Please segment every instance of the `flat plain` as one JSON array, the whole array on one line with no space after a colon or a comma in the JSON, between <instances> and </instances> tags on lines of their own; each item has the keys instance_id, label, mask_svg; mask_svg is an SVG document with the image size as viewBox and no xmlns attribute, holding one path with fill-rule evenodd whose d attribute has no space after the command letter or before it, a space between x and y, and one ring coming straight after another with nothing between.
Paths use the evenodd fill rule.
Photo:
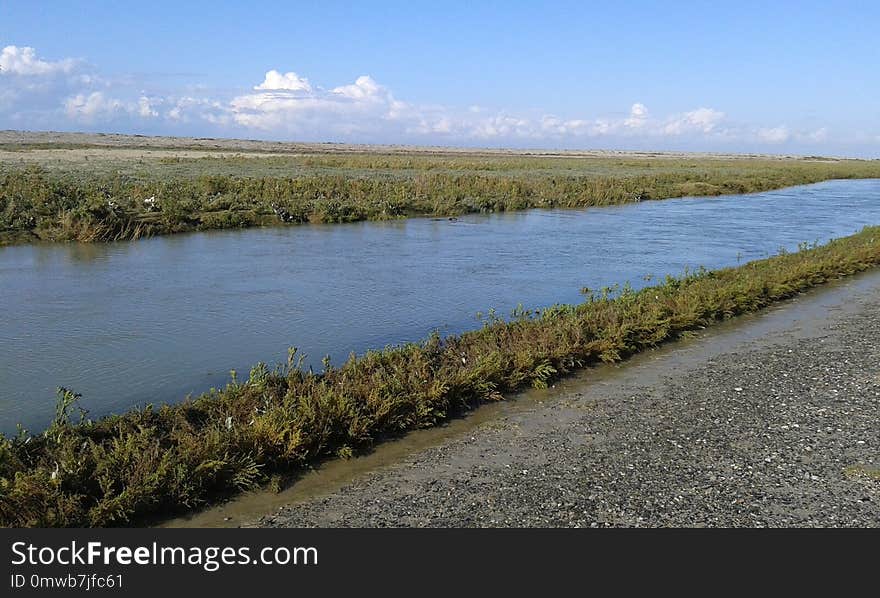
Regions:
<instances>
[{"instance_id":1,"label":"flat plain","mask_svg":"<svg viewBox=\"0 0 880 598\"><path fill-rule=\"evenodd\" d=\"M419 216L453 217L468 213L487 213L537 208L581 208L678 197L757 192L831 179L880 177L880 161L790 156L603 151L542 151L295 143L63 133L29 133L0 131L0 245L37 241L112 241L191 231L259 226L385 220Z\"/></svg>"}]
</instances>

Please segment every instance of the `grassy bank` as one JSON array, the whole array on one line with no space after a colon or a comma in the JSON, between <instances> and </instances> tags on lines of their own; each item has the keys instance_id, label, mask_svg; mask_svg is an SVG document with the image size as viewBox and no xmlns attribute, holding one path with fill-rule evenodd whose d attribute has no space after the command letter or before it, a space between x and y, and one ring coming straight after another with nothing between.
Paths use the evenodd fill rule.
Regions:
<instances>
[{"instance_id":1,"label":"grassy bank","mask_svg":"<svg viewBox=\"0 0 880 598\"><path fill-rule=\"evenodd\" d=\"M758 261L735 268L689 274L640 291L588 293L584 303L515 314L510 321L490 320L478 331L372 352L316 374L298 369L295 351L286 366L272 370L261 364L253 368L248 379L177 405L150 407L92 422L79 415L76 395L62 391L56 419L44 433L0 440L0 523L9 526L122 525L155 513L168 514L195 507L213 498L266 483L278 485L284 477L322 458L349 455L412 429L431 426L457 412L528 385L543 386L555 378L590 363L615 361L716 321L755 310L821 283L880 265L880 226L823 246Z\"/></svg>"},{"instance_id":2,"label":"grassy bank","mask_svg":"<svg viewBox=\"0 0 880 598\"><path fill-rule=\"evenodd\" d=\"M330 223L403 218L420 215L447 216L537 208L598 206L681 196L755 192L837 178L880 178L880 161L682 157L528 157L512 155L428 154L384 154L378 153L267 155L142 150L75 149L58 150L26 148L0 150L0 244L36 241L113 241L180 232L277 224Z\"/></svg>"}]
</instances>

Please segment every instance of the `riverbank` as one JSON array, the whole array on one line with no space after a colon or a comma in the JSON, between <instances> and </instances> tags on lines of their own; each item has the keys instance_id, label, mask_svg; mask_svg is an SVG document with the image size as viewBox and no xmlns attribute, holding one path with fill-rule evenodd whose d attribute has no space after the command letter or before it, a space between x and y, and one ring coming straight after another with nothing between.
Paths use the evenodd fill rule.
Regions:
<instances>
[{"instance_id":1,"label":"riverbank","mask_svg":"<svg viewBox=\"0 0 880 598\"><path fill-rule=\"evenodd\" d=\"M288 367L273 372L261 364L252 369L249 379L177 405L163 405L91 422L76 423L76 395L61 392L57 418L44 434L4 440L0 448L0 523L7 525L122 525L152 514L166 514L264 483L281 487L286 477L321 459L350 456L382 440L415 429L432 426L473 405L494 400L525 386L545 387L564 374L596 362L614 362L714 322L759 309L817 285L880 265L880 229L875 227L826 245L714 272L700 271L636 292L631 290L588 292L586 302L576 306L557 306L538 313L522 311L509 322L493 319L478 331L368 353L319 374L300 370L293 352Z\"/></svg>"},{"instance_id":2,"label":"riverbank","mask_svg":"<svg viewBox=\"0 0 880 598\"><path fill-rule=\"evenodd\" d=\"M720 526L724 527L829 526L877 527L880 523L880 439L876 421L880 398L880 273L871 272L808 294L754 317L746 316L693 339L652 351L618 367L612 366L573 377L549 392L522 398L519 409L510 409L405 453L400 448L383 463L356 469L342 479L322 482L320 470L307 485L319 491L298 495L295 488L272 503L258 494L173 524L189 526L309 527L314 526L496 527L513 526ZM255 515L255 507L272 514Z\"/></svg>"},{"instance_id":3,"label":"riverbank","mask_svg":"<svg viewBox=\"0 0 880 598\"><path fill-rule=\"evenodd\" d=\"M540 208L579 208L683 197L758 192L833 179L880 178L880 161L805 157L626 152L539 152L267 143L240 141L0 132L0 245L44 241L103 242L203 230L313 223L335 223L426 216L454 217L470 213L488 213Z\"/></svg>"}]
</instances>

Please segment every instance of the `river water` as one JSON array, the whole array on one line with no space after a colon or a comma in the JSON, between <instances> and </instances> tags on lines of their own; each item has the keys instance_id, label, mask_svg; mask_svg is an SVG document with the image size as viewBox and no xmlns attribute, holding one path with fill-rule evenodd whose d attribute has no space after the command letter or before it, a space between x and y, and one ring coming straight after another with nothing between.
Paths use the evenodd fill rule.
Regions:
<instances>
[{"instance_id":1,"label":"river water","mask_svg":"<svg viewBox=\"0 0 880 598\"><path fill-rule=\"evenodd\" d=\"M52 418L56 386L65 386L83 394L83 405L94 417L148 403L170 402L227 383L232 368L243 378L255 362L282 363L290 346L299 347L317 369L324 354L338 363L350 353L423 338L431 332L454 333L480 326L475 314L494 308L503 316L520 303L529 308L580 301L580 290L629 281L635 288L646 285L645 275L681 274L685 267L718 268L797 248L798 244L853 234L866 225L880 224L880 180L831 181L758 194L709 198L689 198L580 210L536 210L503 214L465 216L456 220L420 218L390 222L299 226L190 234L111 244L42 244L0 248L0 432L12 433L17 422L38 431Z\"/></svg>"}]
</instances>

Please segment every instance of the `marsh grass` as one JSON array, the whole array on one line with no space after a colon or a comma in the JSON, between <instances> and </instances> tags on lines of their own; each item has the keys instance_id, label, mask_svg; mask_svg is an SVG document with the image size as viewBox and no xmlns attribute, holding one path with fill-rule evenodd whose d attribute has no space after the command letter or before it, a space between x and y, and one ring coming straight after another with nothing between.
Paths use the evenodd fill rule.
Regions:
<instances>
[{"instance_id":1,"label":"marsh grass","mask_svg":"<svg viewBox=\"0 0 880 598\"><path fill-rule=\"evenodd\" d=\"M0 164L0 244L36 240L89 242L123 240L179 232L280 224L327 223L394 219L420 215L451 216L539 208L579 208L675 197L755 192L837 178L880 178L880 161L761 160L757 159L584 158L391 155L366 153L349 155L192 157L168 157L137 160L59 163L44 160L26 164Z\"/></svg>"},{"instance_id":2,"label":"marsh grass","mask_svg":"<svg viewBox=\"0 0 880 598\"><path fill-rule=\"evenodd\" d=\"M152 406L89 422L76 408L80 397L62 388L57 416L47 432L0 439L0 523L7 526L102 526L127 524L155 514L167 515L200 506L209 500L263 484L277 485L279 479L324 458L353 455L388 437L434 425L454 414L527 386L542 387L572 370L597 362L614 362L722 319L757 310L821 283L880 265L880 226L828 244L716 271L700 270L636 292L628 287L593 292L585 289L585 300L577 305L559 305L537 311L518 309L508 321L489 315L480 329L444 339L435 334L423 342L372 351L334 367L327 361L323 372L304 371L295 349L285 365L273 368L258 363L243 382L234 377L226 387L174 405Z\"/></svg>"}]
</instances>

